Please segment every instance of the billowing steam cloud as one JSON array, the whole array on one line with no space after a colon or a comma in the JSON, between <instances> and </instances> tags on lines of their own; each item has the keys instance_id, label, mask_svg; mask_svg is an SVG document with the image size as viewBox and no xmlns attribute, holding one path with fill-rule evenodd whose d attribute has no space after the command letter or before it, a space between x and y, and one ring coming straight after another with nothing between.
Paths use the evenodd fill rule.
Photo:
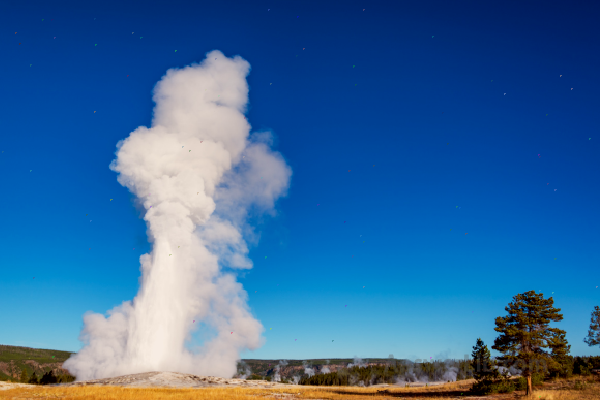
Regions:
<instances>
[{"instance_id":1,"label":"billowing steam cloud","mask_svg":"<svg viewBox=\"0 0 600 400\"><path fill-rule=\"evenodd\" d=\"M151 252L140 257L141 269L140 288L136 297L109 311L107 316L92 313L84 316L84 326L80 338L86 344L79 353L65 362L64 366L80 380L152 371L170 371L230 377L235 374L240 351L261 347L263 326L249 312L246 293L233 274L222 269L249 269L253 265L247 257L248 249L243 237L253 233L246 220L249 213L272 212L275 200L286 193L292 172L280 155L270 150L270 136L266 133L249 136L250 127L244 116L248 98L247 76L250 69L249 63L240 57L226 58L220 51L212 51L202 63L168 71L155 88L153 98L156 104L151 128L139 127L117 145L118 150L110 168L119 174L118 181L132 192L146 209L147 234L154 247ZM213 330L214 336L194 355L184 347L199 323Z\"/></svg>"}]
</instances>

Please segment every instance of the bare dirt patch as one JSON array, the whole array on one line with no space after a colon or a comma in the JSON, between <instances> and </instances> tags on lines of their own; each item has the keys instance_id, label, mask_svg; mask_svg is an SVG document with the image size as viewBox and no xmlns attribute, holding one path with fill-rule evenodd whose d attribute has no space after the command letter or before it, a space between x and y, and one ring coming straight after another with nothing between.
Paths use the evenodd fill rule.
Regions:
<instances>
[{"instance_id":1,"label":"bare dirt patch","mask_svg":"<svg viewBox=\"0 0 600 400\"><path fill-rule=\"evenodd\" d=\"M263 380L226 379L221 377L207 376L200 376L176 372L149 372L116 377L74 382L61 386L122 386L143 388L148 387L194 388L217 387L236 387L259 388L272 388L286 386L280 383Z\"/></svg>"}]
</instances>

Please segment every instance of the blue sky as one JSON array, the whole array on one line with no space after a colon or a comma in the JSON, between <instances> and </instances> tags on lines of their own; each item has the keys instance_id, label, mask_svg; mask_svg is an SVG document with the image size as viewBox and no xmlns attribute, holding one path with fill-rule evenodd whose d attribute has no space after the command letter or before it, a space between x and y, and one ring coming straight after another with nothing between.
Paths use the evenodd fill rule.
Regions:
<instances>
[{"instance_id":1,"label":"blue sky","mask_svg":"<svg viewBox=\"0 0 600 400\"><path fill-rule=\"evenodd\" d=\"M76 350L84 312L105 312L138 293L139 255L149 251L145 225L131 195L108 167L119 141L140 125L151 125L153 87L168 70L200 61L214 48L231 57L239 54L251 64L248 119L254 130L272 130L276 146L293 170L288 196L277 203L277 215L256 225L262 236L249 252L255 267L239 276L249 295L249 307L266 328L266 345L243 358L307 359L352 357L463 358L480 336L490 347L495 337L494 322L515 295L532 289L553 297L565 320L555 326L565 329L574 355L600 355L600 350L583 344L593 306L600 305L598 175L600 170L599 101L600 33L595 27L600 4L568 1L412 1L256 1L188 2L175 0L158 2L61 2L21 1L0 3L3 94L1 107L0 288L4 302L0 344Z\"/></svg>"}]
</instances>

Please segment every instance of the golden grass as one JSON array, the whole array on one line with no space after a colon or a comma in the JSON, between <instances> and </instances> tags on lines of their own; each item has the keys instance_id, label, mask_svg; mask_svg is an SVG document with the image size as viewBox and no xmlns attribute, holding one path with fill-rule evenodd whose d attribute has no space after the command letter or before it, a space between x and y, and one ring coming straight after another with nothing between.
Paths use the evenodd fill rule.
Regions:
<instances>
[{"instance_id":1,"label":"golden grass","mask_svg":"<svg viewBox=\"0 0 600 400\"><path fill-rule=\"evenodd\" d=\"M19 388L0 392L0 399L44 399L89 400L178 400L197 399L216 400L244 400L255 399L266 391L259 389L225 388L185 389L155 388L97 387L90 386L88 387L49 387Z\"/></svg>"},{"instance_id":2,"label":"golden grass","mask_svg":"<svg viewBox=\"0 0 600 400\"><path fill-rule=\"evenodd\" d=\"M591 400L600 399L600 391L596 388L589 388L591 389L579 390L578 391L572 390L540 390L534 391L533 400Z\"/></svg>"},{"instance_id":3,"label":"golden grass","mask_svg":"<svg viewBox=\"0 0 600 400\"><path fill-rule=\"evenodd\" d=\"M389 387L385 388L331 387L311 387L299 386L275 389L233 388L176 389L166 388L134 388L102 386L72 387L47 387L43 386L23 387L0 391L0 399L28 400L33 399L94 400L186 400L190 399L221 400L273 400L277 399L298 400L339 400L410 399L445 400L472 397L467 394L471 382L459 381L454 384L441 387L413 388ZM600 400L600 383L589 381L583 390L573 390L574 383L577 379L555 381L556 384L570 387L556 390L543 389L535 390L531 400ZM492 399L512 399L524 397L523 391L510 394L486 396Z\"/></svg>"},{"instance_id":4,"label":"golden grass","mask_svg":"<svg viewBox=\"0 0 600 400\"><path fill-rule=\"evenodd\" d=\"M448 396L438 396L442 394L449 394L448 390L432 390L435 388L400 388L396 389L335 387L331 388L296 387L287 389L216 388L192 389L146 388L100 387L48 387L39 386L31 388L17 388L0 392L0 399L53 399L76 400L184 400L192 399L223 400L293 399L298 400L304 399L341 400L372 400L374 396L380 399L405 398L414 398L425 397L431 400L443 399L448 400Z\"/></svg>"},{"instance_id":5,"label":"golden grass","mask_svg":"<svg viewBox=\"0 0 600 400\"><path fill-rule=\"evenodd\" d=\"M467 385L462 387L456 385L451 387L436 387L404 388L395 386L371 388L347 387L308 387L301 390L301 395L297 398L306 399L329 399L333 400L342 399L351 399L355 400L370 399L374 397L383 398L416 398L439 399L443 398L447 399L449 395L453 394L459 397L461 393L467 393L471 385Z\"/></svg>"}]
</instances>

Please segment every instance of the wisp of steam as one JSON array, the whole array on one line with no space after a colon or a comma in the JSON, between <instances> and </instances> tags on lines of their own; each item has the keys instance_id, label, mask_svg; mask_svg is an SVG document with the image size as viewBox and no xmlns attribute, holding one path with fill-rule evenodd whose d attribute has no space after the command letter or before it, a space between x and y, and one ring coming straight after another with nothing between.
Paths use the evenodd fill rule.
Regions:
<instances>
[{"instance_id":1,"label":"wisp of steam","mask_svg":"<svg viewBox=\"0 0 600 400\"><path fill-rule=\"evenodd\" d=\"M288 364L286 360L280 360L278 364L279 365L276 365L274 373L274 377L271 379L275 382L279 382L281 381L281 377L280 372L282 366L286 366Z\"/></svg>"},{"instance_id":2,"label":"wisp of steam","mask_svg":"<svg viewBox=\"0 0 600 400\"><path fill-rule=\"evenodd\" d=\"M244 116L248 99L247 76L250 70L250 64L240 57L227 58L220 51L211 51L203 62L180 69L171 69L155 86L153 99L156 104L151 127L140 126L117 145L116 158L109 167L118 174L118 181L135 195L146 210L147 235L153 245L151 253L140 256L141 272L140 287L136 297L108 311L108 315L86 313L80 339L85 346L63 365L80 380L108 377L152 371L168 371L230 377L235 374L240 351L261 347L263 327L251 314L247 305L247 295L234 275L236 269L252 268L245 239L256 240L256 234L247 221L251 213L273 213L275 200L286 194L292 172L280 154L271 150L271 137L269 133L250 134L250 126ZM192 353L185 347L200 323L211 329L215 336L206 341L201 349Z\"/></svg>"}]
</instances>

